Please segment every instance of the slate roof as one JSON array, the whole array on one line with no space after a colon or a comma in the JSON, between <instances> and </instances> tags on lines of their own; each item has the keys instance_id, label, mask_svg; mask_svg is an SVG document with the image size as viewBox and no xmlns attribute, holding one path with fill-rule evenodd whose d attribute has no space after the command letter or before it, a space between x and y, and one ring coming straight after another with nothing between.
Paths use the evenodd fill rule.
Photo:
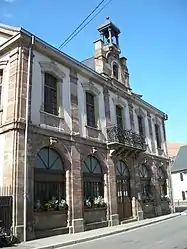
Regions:
<instances>
[{"instance_id":1,"label":"slate roof","mask_svg":"<svg viewBox=\"0 0 187 249\"><path fill-rule=\"evenodd\" d=\"M187 145L183 146L181 146L178 152L172 167L171 172L174 173L182 171L187 171Z\"/></svg>"},{"instance_id":2,"label":"slate roof","mask_svg":"<svg viewBox=\"0 0 187 249\"><path fill-rule=\"evenodd\" d=\"M185 146L187 144L182 143L168 142L167 145L168 153L169 157L176 157L179 150L181 146Z\"/></svg>"},{"instance_id":3,"label":"slate roof","mask_svg":"<svg viewBox=\"0 0 187 249\"><path fill-rule=\"evenodd\" d=\"M95 70L95 64L94 57L89 57L91 58L86 59L83 61L82 62L83 64L92 69Z\"/></svg>"}]
</instances>

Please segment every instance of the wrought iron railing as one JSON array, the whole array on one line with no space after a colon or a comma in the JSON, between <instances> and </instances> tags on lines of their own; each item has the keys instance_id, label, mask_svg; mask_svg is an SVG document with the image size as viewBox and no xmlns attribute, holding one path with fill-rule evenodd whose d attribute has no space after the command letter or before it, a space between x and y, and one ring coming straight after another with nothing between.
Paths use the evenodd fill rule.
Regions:
<instances>
[{"instance_id":1,"label":"wrought iron railing","mask_svg":"<svg viewBox=\"0 0 187 249\"><path fill-rule=\"evenodd\" d=\"M117 143L124 144L125 146L134 148L145 151L146 149L145 137L136 133L131 131L132 130L127 130L120 128L116 126L112 126L107 128L108 142L111 143Z\"/></svg>"}]
</instances>

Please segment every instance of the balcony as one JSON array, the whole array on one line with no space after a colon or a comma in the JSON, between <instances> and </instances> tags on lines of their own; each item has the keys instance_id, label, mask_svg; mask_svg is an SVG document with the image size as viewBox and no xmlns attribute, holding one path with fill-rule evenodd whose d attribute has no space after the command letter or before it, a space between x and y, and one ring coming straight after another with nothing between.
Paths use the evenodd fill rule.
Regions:
<instances>
[{"instance_id":1,"label":"balcony","mask_svg":"<svg viewBox=\"0 0 187 249\"><path fill-rule=\"evenodd\" d=\"M145 137L129 130L127 130L120 128L116 126L112 126L107 128L108 144L109 146L114 148L119 147L123 147L129 149L142 152L147 150L147 146L145 142Z\"/></svg>"}]
</instances>

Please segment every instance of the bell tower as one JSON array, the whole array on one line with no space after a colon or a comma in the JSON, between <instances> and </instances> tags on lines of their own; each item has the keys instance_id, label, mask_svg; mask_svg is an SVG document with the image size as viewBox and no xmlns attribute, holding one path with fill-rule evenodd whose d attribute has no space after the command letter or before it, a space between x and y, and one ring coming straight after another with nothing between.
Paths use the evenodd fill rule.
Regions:
<instances>
[{"instance_id":1,"label":"bell tower","mask_svg":"<svg viewBox=\"0 0 187 249\"><path fill-rule=\"evenodd\" d=\"M119 37L120 31L118 27L117 27L111 22L109 17L107 17L105 22L98 27L98 30L100 34L101 38L102 42L103 40L104 45L113 45L117 47L119 50Z\"/></svg>"},{"instance_id":2,"label":"bell tower","mask_svg":"<svg viewBox=\"0 0 187 249\"><path fill-rule=\"evenodd\" d=\"M95 42L95 54L94 52L95 69L96 71L104 76L111 78L111 80L117 81L121 83L128 89L130 89L129 82L129 78L128 69L126 63L127 59L124 57L120 57L121 52L119 44L119 40L120 30L117 26L113 24L109 17L107 17L104 23L100 25L99 24L98 30L100 34L100 39L96 41Z\"/></svg>"}]
</instances>

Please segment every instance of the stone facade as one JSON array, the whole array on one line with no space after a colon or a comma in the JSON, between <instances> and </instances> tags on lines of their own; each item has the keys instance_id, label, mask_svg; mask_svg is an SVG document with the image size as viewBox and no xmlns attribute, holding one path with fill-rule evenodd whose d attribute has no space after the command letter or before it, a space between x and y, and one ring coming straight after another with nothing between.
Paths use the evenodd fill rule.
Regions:
<instances>
[{"instance_id":1,"label":"stone facade","mask_svg":"<svg viewBox=\"0 0 187 249\"><path fill-rule=\"evenodd\" d=\"M75 63L58 52L44 46L37 40L32 51L31 57L29 59L30 38L25 34L21 33L21 38L9 45L8 65L7 69L8 75L5 81L7 98L4 97L2 120L0 131L0 136L4 142L3 159L3 179L1 186L11 186L13 199L13 221L12 225L14 233L19 239L23 241L24 219L24 198L27 198L27 240L58 234L80 232L100 227L117 225L125 219L145 217L151 217L161 215L170 212L170 207L167 199L162 199L161 192L163 182L167 181L167 194L171 193L169 162L165 148L165 132L162 138L162 151L157 151L155 139L154 124L159 124L162 130L165 114L146 103L130 91L129 76L125 57L119 58L120 50L114 44L104 45L103 40L95 43L95 56L96 70L99 74L77 62ZM68 211L38 214L34 209L35 205L35 183L36 177L35 172L37 154L44 148L49 148L58 154L64 165L65 196L68 207ZM58 73L64 76L60 83L63 90L59 95L65 97L63 109L63 115L59 117L45 113L40 109L43 102L38 106L32 104L38 101L36 97L38 88L35 81L43 78L43 72L39 66L46 61L46 57L51 61L47 62L48 70L54 74L56 69L66 65L66 73ZM84 197L84 163L88 156L94 157L98 161L101 168L105 207L85 208ZM119 134L117 142L110 143L106 130L113 125L114 109L112 109L114 104L121 106L125 111L125 138L121 143ZM90 127L84 123L86 114L82 112L85 110L84 96L80 95L88 91L96 93L98 102L96 110L98 127ZM132 137L142 138L137 133L137 114L143 119L143 132L146 139L142 148L138 148ZM30 76L29 117L28 139L25 147L26 97L29 72ZM119 80L113 77L112 66L115 60L123 70ZM27 149L27 193L24 197L24 168L25 148ZM128 168L128 175L117 174L117 166L119 162ZM148 185L153 199L144 200L142 192L146 191ZM0 51L0 61L7 50L5 48ZM34 75L38 68L42 72L40 78ZM43 220L49 215L49 222L42 226ZM146 168L148 172L139 172L142 165ZM46 124L45 119L40 116L50 117L50 122ZM161 167L165 178L160 178L159 172ZM31 70L28 72L28 63L31 59ZM55 123L57 119L64 123L59 125ZM40 56L40 64L35 62ZM150 113L151 109L154 117Z\"/></svg>"}]
</instances>

